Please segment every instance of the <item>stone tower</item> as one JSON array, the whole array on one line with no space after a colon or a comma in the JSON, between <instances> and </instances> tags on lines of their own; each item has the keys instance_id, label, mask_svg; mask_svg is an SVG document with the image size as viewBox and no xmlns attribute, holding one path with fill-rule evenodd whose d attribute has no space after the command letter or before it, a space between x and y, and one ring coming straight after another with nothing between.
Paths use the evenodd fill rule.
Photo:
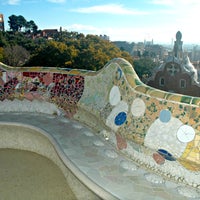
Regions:
<instances>
[{"instance_id":1,"label":"stone tower","mask_svg":"<svg viewBox=\"0 0 200 200\"><path fill-rule=\"evenodd\" d=\"M176 34L176 41L174 43L174 48L173 53L174 51L174 56L179 59L179 60L183 58L183 52L182 48L183 42L181 41L182 35L182 34L179 30Z\"/></svg>"},{"instance_id":2,"label":"stone tower","mask_svg":"<svg viewBox=\"0 0 200 200\"><path fill-rule=\"evenodd\" d=\"M0 31L4 31L4 21L3 14L0 14Z\"/></svg>"}]
</instances>

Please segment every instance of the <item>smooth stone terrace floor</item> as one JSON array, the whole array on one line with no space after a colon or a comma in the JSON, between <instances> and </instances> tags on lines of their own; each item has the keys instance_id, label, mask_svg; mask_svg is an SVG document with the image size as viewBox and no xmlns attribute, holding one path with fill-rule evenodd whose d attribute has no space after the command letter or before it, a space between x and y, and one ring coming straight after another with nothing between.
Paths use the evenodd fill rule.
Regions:
<instances>
[{"instance_id":1,"label":"smooth stone terrace floor","mask_svg":"<svg viewBox=\"0 0 200 200\"><path fill-rule=\"evenodd\" d=\"M68 185L66 180L61 171L53 162L45 157L38 154L32 152L13 149L0 149L0 199L5 200L76 200L76 198L72 191Z\"/></svg>"},{"instance_id":2,"label":"smooth stone terrace floor","mask_svg":"<svg viewBox=\"0 0 200 200\"><path fill-rule=\"evenodd\" d=\"M0 113L0 123L7 122L20 123L33 126L41 129L48 133L53 138L62 152L84 176L93 182L100 188L111 194L114 198L124 200L131 200L135 199L140 200L165 200L174 199L178 200L195 199L191 197L187 197L181 194L177 191L184 191L184 187L185 187L161 178L149 172L142 168L137 166L137 164L132 162L122 155L117 152L115 148L110 145L106 140L104 140L88 127L78 122L60 116L32 113Z\"/></svg>"}]
</instances>

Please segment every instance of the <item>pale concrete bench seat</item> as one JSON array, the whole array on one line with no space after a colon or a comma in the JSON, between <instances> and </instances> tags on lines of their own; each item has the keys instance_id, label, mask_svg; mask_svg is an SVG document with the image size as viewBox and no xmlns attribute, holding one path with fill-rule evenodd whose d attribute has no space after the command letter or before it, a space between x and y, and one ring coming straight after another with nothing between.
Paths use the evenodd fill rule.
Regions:
<instances>
[{"instance_id":1,"label":"pale concrete bench seat","mask_svg":"<svg viewBox=\"0 0 200 200\"><path fill-rule=\"evenodd\" d=\"M57 116L44 114L30 113L14 113L11 112L7 113L0 113L0 148L18 148L20 149L34 151L50 158L58 165L60 165L56 159L60 159L69 170L73 176L64 174L73 190L75 184L74 179L76 178L88 188L88 191L92 191L90 195L84 194L85 190L84 185L77 196L78 199L106 199L110 200L114 199L131 200L135 199L162 200L173 199L180 200L191 199L179 194L177 190L181 190L181 185L163 179L155 176L155 181L149 181L149 177L154 175L143 169L132 162L118 152L105 140L100 137L92 130L86 126L70 119L67 119L61 116ZM57 154L59 158L54 158L49 147L47 147L47 142L42 142L45 137L49 142L50 142ZM59 166L64 173L63 166ZM38 136L38 138L34 138L34 134ZM32 131L32 136L29 135ZM40 134L43 138L43 139L39 136Z\"/></svg>"}]
</instances>

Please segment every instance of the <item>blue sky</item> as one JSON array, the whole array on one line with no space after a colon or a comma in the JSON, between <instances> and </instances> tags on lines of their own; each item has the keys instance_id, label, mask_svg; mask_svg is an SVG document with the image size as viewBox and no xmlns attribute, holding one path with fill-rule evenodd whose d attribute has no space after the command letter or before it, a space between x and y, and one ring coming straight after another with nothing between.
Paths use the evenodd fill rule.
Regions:
<instances>
[{"instance_id":1,"label":"blue sky","mask_svg":"<svg viewBox=\"0 0 200 200\"><path fill-rule=\"evenodd\" d=\"M109 36L111 41L119 40L124 41L137 42L147 40L154 40L154 43L164 43L171 44L173 39L175 39L175 34L179 29L182 33L182 39L184 43L191 43L200 44L200 30L199 26L200 12L200 0L0 0L0 13L4 14L4 19L7 30L8 28L8 18L11 14L24 16L27 21L33 20L38 26L39 29L54 28L58 29L62 26L63 30L74 31L86 34L107 35Z\"/></svg>"}]
</instances>

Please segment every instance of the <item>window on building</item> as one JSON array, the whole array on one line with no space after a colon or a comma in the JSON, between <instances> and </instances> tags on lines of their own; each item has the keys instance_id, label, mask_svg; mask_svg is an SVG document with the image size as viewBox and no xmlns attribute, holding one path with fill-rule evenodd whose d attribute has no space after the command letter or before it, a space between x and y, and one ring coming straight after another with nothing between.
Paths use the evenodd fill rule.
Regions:
<instances>
[{"instance_id":1,"label":"window on building","mask_svg":"<svg viewBox=\"0 0 200 200\"><path fill-rule=\"evenodd\" d=\"M171 76L175 76L176 74L180 72L180 68L179 64L172 62L169 63L165 66L167 66L166 69Z\"/></svg>"},{"instance_id":2,"label":"window on building","mask_svg":"<svg viewBox=\"0 0 200 200\"><path fill-rule=\"evenodd\" d=\"M182 79L180 81L180 88L186 88L186 80Z\"/></svg>"},{"instance_id":3,"label":"window on building","mask_svg":"<svg viewBox=\"0 0 200 200\"><path fill-rule=\"evenodd\" d=\"M159 85L162 86L166 85L165 84L165 80L164 77L160 77L159 81Z\"/></svg>"}]
</instances>

